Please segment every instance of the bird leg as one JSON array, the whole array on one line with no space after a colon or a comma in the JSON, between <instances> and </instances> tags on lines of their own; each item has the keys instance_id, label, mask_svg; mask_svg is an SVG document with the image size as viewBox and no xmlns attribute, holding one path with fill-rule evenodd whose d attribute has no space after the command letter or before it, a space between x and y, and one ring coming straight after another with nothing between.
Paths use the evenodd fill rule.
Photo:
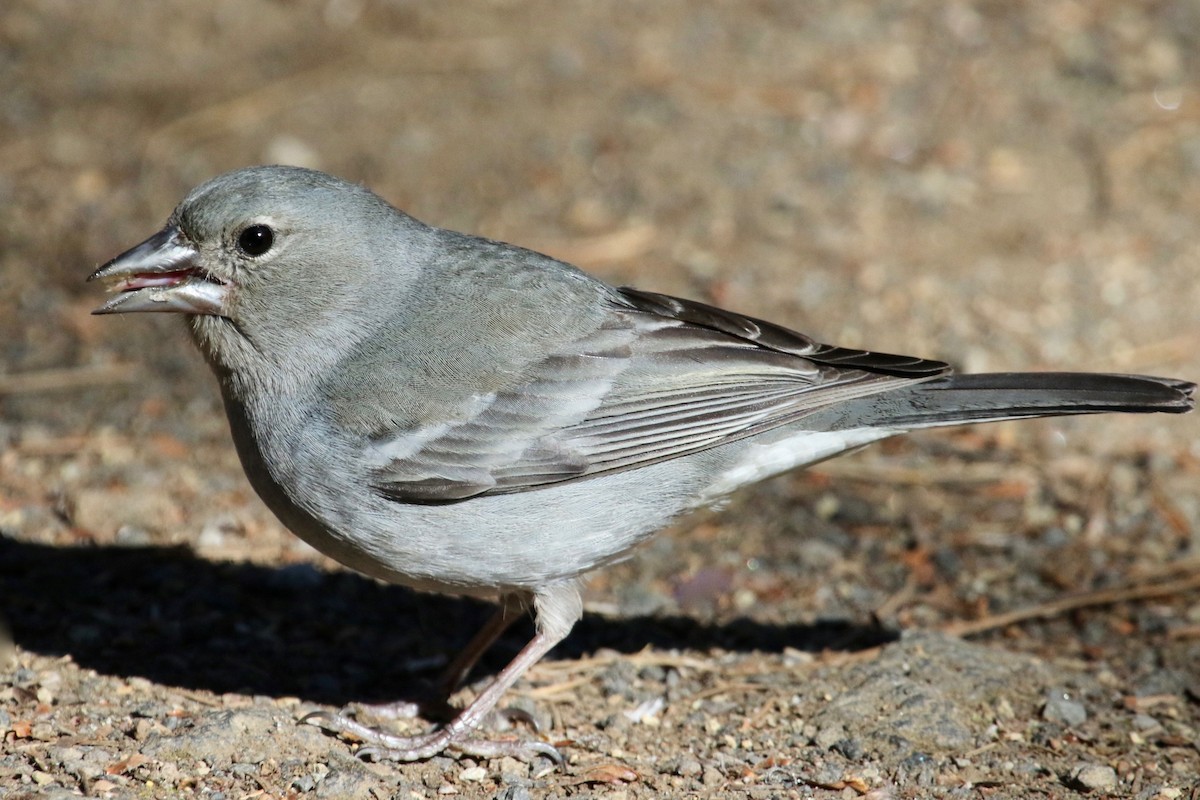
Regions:
<instances>
[{"instance_id":1,"label":"bird leg","mask_svg":"<svg viewBox=\"0 0 1200 800\"><path fill-rule=\"evenodd\" d=\"M304 717L301 721L360 740L366 745L357 752L360 757L382 760L413 761L426 759L447 750L484 758L510 756L527 759L540 754L560 763L563 757L551 744L538 741L496 741L474 738L474 734L505 693L522 675L565 637L582 614L582 606L577 587L573 581L539 589L533 597L537 633L521 651L484 689L480 694L443 728L422 736L405 737L389 734L362 724L342 714L315 712ZM447 683L460 681L487 646L515 619L515 606L507 598L501 609L447 669L444 679Z\"/></svg>"},{"instance_id":2,"label":"bird leg","mask_svg":"<svg viewBox=\"0 0 1200 800\"><path fill-rule=\"evenodd\" d=\"M528 604L528 597L517 594L509 594L499 598L500 606L483 626L442 672L428 695L417 700L408 700L379 704L355 704L371 717L388 720L409 719L424 715L442 719L451 719L453 710L448 701L450 696L459 689L479 659L491 646L524 612Z\"/></svg>"},{"instance_id":3,"label":"bird leg","mask_svg":"<svg viewBox=\"0 0 1200 800\"><path fill-rule=\"evenodd\" d=\"M500 606L484 625L444 670L436 686L443 697L447 698L460 688L479 659L510 626L524 613L528 606L528 599L525 595L507 594L500 599Z\"/></svg>"}]
</instances>

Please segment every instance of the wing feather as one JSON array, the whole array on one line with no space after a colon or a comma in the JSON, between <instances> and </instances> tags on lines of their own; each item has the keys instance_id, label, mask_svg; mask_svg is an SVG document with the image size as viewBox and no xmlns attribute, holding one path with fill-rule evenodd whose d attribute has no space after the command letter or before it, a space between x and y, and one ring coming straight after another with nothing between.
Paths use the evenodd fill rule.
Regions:
<instances>
[{"instance_id":1,"label":"wing feather","mask_svg":"<svg viewBox=\"0 0 1200 800\"><path fill-rule=\"evenodd\" d=\"M950 369L942 362L828 346L776 325L695 302L623 288L615 297L608 323L523 369L517 385L474 403L463 419L429 431L389 433L371 443L376 489L389 498L409 502L453 502L482 494L521 491L682 456L767 431L839 402L943 375Z\"/></svg>"}]
</instances>

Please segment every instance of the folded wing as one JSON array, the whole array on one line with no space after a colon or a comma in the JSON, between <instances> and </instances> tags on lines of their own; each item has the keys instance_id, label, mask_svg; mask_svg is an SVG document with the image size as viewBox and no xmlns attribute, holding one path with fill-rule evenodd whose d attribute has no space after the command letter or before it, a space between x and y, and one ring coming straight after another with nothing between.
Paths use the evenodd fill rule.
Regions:
<instances>
[{"instance_id":1,"label":"folded wing","mask_svg":"<svg viewBox=\"0 0 1200 800\"><path fill-rule=\"evenodd\" d=\"M834 404L938 377L950 371L943 362L828 346L779 326L695 302L625 288L617 294L605 324L522 369L520 380L505 390L474 398L458 421L421 430L378 436L371 445L376 464L373 487L386 496L403 502L452 502L483 494L522 491L694 453L781 426Z\"/></svg>"}]
</instances>

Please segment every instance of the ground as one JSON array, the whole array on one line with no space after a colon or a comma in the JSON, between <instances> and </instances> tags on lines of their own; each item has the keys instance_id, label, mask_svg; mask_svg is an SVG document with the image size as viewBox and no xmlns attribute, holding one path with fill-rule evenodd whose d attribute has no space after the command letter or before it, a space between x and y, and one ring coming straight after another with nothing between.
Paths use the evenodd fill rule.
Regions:
<instances>
[{"instance_id":1,"label":"ground","mask_svg":"<svg viewBox=\"0 0 1200 800\"><path fill-rule=\"evenodd\" d=\"M227 168L271 161L315 166L364 183L424 220L552 252L613 281L702 299L793 326L826 341L947 359L963 369L1094 369L1200 377L1200 6L1193 2L660 2L410 2L378 0L183 2L6 0L0 15L0 606L12 643L0 649L0 797L386 798L697 797L1200 797L1200 415L1080 419L986 426L899 440L740 492L724 509L689 518L588 583L586 621L509 696L541 725L491 733L558 741L568 764L439 758L424 764L364 763L349 744L296 721L308 711L412 696L487 615L487 605L381 585L339 568L300 544L260 505L239 471L211 378L176 318L91 318L103 293L81 281L94 266L155 231L187 188ZM476 676L475 688L519 647L527 629L508 634Z\"/></svg>"}]
</instances>

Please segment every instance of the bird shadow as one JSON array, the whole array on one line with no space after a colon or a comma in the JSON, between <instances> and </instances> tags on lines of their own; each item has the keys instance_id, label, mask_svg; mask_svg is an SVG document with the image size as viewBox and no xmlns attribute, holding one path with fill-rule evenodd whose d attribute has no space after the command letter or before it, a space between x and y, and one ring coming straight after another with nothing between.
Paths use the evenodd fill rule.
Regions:
<instances>
[{"instance_id":1,"label":"bird shadow","mask_svg":"<svg viewBox=\"0 0 1200 800\"><path fill-rule=\"evenodd\" d=\"M69 655L78 665L104 674L142 677L160 684L194 690L297 697L310 702L333 705L412 699L492 612L488 603L414 592L344 572L325 572L307 564L276 568L205 560L184 547L56 547L21 542L0 535L0 612L19 648L46 655ZM717 624L680 616L641 616L616 620L588 615L555 654L570 659L604 648L631 653L645 648L780 652L786 647L809 651L862 649L897 638L879 627L834 623L773 625L742 618ZM485 658L480 669L494 673L520 648L532 631L517 625Z\"/></svg>"}]
</instances>

